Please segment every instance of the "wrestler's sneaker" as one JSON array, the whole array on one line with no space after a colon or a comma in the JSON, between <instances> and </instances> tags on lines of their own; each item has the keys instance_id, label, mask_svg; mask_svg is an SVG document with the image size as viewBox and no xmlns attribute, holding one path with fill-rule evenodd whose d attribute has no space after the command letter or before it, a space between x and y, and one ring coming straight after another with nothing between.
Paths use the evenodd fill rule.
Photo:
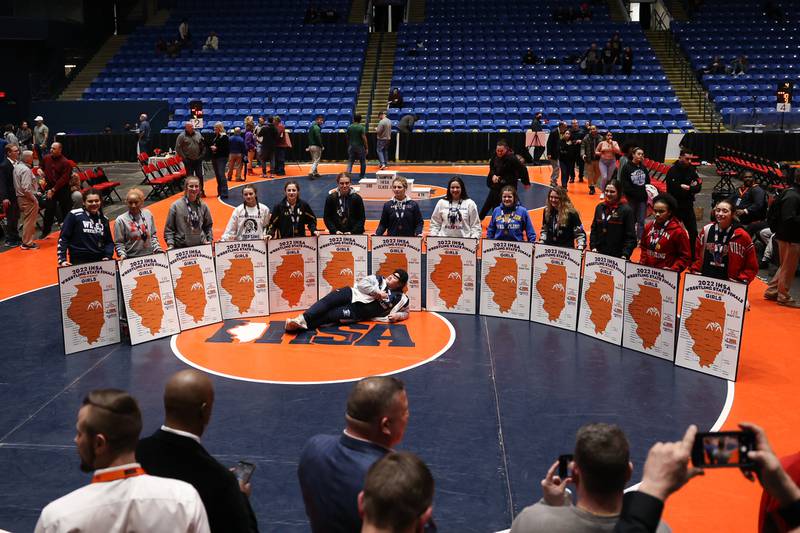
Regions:
<instances>
[{"instance_id":1,"label":"wrestler's sneaker","mask_svg":"<svg viewBox=\"0 0 800 533\"><path fill-rule=\"evenodd\" d=\"M289 332L296 331L300 329L300 326L291 318L285 320L285 331Z\"/></svg>"}]
</instances>

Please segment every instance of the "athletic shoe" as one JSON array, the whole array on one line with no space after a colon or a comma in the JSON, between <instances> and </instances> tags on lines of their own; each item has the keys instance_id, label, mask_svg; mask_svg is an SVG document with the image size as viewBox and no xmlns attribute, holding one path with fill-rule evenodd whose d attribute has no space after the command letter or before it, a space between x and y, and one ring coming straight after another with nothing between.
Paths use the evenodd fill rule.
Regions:
<instances>
[{"instance_id":1,"label":"athletic shoe","mask_svg":"<svg viewBox=\"0 0 800 533\"><path fill-rule=\"evenodd\" d=\"M792 298L787 298L789 299L783 300L778 299L777 301L778 305L780 305L793 308L800 308L800 302Z\"/></svg>"},{"instance_id":2,"label":"athletic shoe","mask_svg":"<svg viewBox=\"0 0 800 533\"><path fill-rule=\"evenodd\" d=\"M296 331L300 329L300 326L291 318L285 320L285 331L290 332Z\"/></svg>"},{"instance_id":3,"label":"athletic shoe","mask_svg":"<svg viewBox=\"0 0 800 533\"><path fill-rule=\"evenodd\" d=\"M21 243L17 242L10 242L6 241L4 245L4 246L8 248L12 248L17 247L21 245Z\"/></svg>"},{"instance_id":4,"label":"athletic shoe","mask_svg":"<svg viewBox=\"0 0 800 533\"><path fill-rule=\"evenodd\" d=\"M763 296L765 300L776 301L778 300L778 296L777 292L773 293L765 292Z\"/></svg>"},{"instance_id":5,"label":"athletic shoe","mask_svg":"<svg viewBox=\"0 0 800 533\"><path fill-rule=\"evenodd\" d=\"M570 178L568 182L571 183L575 183L575 178L573 177L571 178Z\"/></svg>"},{"instance_id":6,"label":"athletic shoe","mask_svg":"<svg viewBox=\"0 0 800 533\"><path fill-rule=\"evenodd\" d=\"M24 250L32 250L39 249L39 245L38 244L34 242L29 245L24 243L20 245L20 248Z\"/></svg>"}]
</instances>

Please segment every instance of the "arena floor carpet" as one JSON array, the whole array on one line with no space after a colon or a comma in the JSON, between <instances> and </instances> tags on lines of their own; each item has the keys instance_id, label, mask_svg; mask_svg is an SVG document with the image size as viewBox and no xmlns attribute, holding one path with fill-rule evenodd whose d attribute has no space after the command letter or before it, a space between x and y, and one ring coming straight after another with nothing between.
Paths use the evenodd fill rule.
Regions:
<instances>
[{"instance_id":1,"label":"arena floor carpet","mask_svg":"<svg viewBox=\"0 0 800 533\"><path fill-rule=\"evenodd\" d=\"M763 424L780 456L798 449L800 362L797 338L798 314L762 300L763 282L756 280L750 290L752 309L747 315L738 381L735 385L579 334L523 321L451 314L415 313L405 325L415 349L403 351L403 338L394 346L355 345L375 332L373 324L352 329L352 334L337 345L290 345L287 340L252 345L252 365L281 353L292 353L291 370L305 384L280 384L266 376L261 382L213 376L217 395L213 418L203 441L211 453L229 465L241 459L256 462L252 501L262 531L304 531L308 529L296 476L298 452L307 438L316 433L338 433L343 427L344 403L351 384L340 379L396 370L407 385L412 416L401 448L417 452L432 469L436 482L434 515L442 532L487 532L508 529L515 514L541 497L540 479L559 454L571 452L577 427L592 420L619 423L631 440L636 483L648 449L655 441L678 439L690 422L706 430L712 427L732 428L743 419ZM80 471L73 441L76 411L84 394L93 388L114 386L131 391L141 402L147 435L162 424L162 390L167 378L196 353L223 355L235 345L228 333L233 324L219 324L133 347L124 343L64 357L55 264L56 236L51 236L37 253L15 249L1 255L0 320L4 331L0 348L0 478L0 529L31 531L43 505L89 481ZM675 531L752 531L756 526L759 488L734 470L714 471L694 481L668 501L665 518ZM444 186L451 175L461 175L479 206L485 196L485 166L397 167L419 183ZM308 181L306 167L287 169L300 177L302 195L321 217L323 200L342 165L322 165L323 179ZM530 168L536 185L521 195L539 230L549 168ZM214 180L205 182L218 239L232 209L214 196ZM583 184L572 184L569 190L586 223L598 198L589 196ZM283 179L258 180L259 198L269 206L280 198ZM162 227L171 198L149 207ZM368 205L368 218L377 219L380 206ZM427 218L436 200L420 202ZM240 197L234 188L228 201L234 206ZM279 321L275 314L263 321Z\"/></svg>"}]
</instances>

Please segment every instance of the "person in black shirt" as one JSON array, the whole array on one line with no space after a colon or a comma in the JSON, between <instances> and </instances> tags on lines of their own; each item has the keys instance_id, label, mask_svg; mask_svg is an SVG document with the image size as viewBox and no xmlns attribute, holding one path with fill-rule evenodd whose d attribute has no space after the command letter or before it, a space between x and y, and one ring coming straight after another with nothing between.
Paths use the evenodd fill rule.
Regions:
<instances>
[{"instance_id":1,"label":"person in black shirt","mask_svg":"<svg viewBox=\"0 0 800 533\"><path fill-rule=\"evenodd\" d=\"M586 244L586 235L579 214L570 200L566 189L562 187L557 187L550 190L548 197L548 203L543 212L540 242L545 244L571 248L575 246L577 240L577 248L583 250Z\"/></svg>"},{"instance_id":2,"label":"person in black shirt","mask_svg":"<svg viewBox=\"0 0 800 533\"><path fill-rule=\"evenodd\" d=\"M577 154L575 150L578 141L573 139L571 130L565 130L559 141L559 161L561 177L561 186L565 188L569 182L574 182L575 163L577 158Z\"/></svg>"},{"instance_id":3,"label":"person in black shirt","mask_svg":"<svg viewBox=\"0 0 800 533\"><path fill-rule=\"evenodd\" d=\"M348 173L342 172L337 177L337 189L327 197L324 209L324 223L330 234L352 234L359 235L364 233L365 215L364 203L361 197L351 189L351 178Z\"/></svg>"},{"instance_id":4,"label":"person in black shirt","mask_svg":"<svg viewBox=\"0 0 800 533\"><path fill-rule=\"evenodd\" d=\"M695 243L698 234L696 217L694 210L694 197L702 189L702 181L692 163L692 152L684 148L680 153L680 158L668 171L665 178L668 193L674 197L677 203L677 209L674 213L687 229L691 243ZM695 247L692 245L692 258L695 259Z\"/></svg>"},{"instance_id":5,"label":"person in black shirt","mask_svg":"<svg viewBox=\"0 0 800 533\"><path fill-rule=\"evenodd\" d=\"M384 204L382 214L375 235L381 236L385 234L389 236L422 236L423 230L423 219L418 204L406 196L408 184L406 179L402 177L396 177L392 183L394 198Z\"/></svg>"},{"instance_id":6,"label":"person in black shirt","mask_svg":"<svg viewBox=\"0 0 800 533\"><path fill-rule=\"evenodd\" d=\"M590 247L592 251L611 256L629 259L637 243L635 230L633 210L626 204L620 203L622 186L619 181L615 179L606 184L604 201L596 207L590 233Z\"/></svg>"},{"instance_id":7,"label":"person in black shirt","mask_svg":"<svg viewBox=\"0 0 800 533\"><path fill-rule=\"evenodd\" d=\"M306 227L311 236L317 235L317 218L309 204L300 199L300 191L299 184L293 180L289 180L284 187L285 197L273 207L267 231L270 238L306 237Z\"/></svg>"},{"instance_id":8,"label":"person in black shirt","mask_svg":"<svg viewBox=\"0 0 800 533\"><path fill-rule=\"evenodd\" d=\"M625 198L633 211L636 219L636 231L637 239L641 238L647 211L648 197L646 185L650 183L649 172L643 163L644 153L641 148L635 147L631 153L631 159L620 169L620 180L622 184Z\"/></svg>"},{"instance_id":9,"label":"person in black shirt","mask_svg":"<svg viewBox=\"0 0 800 533\"><path fill-rule=\"evenodd\" d=\"M218 196L224 199L228 197L228 188L225 174L226 166L230 152L230 145L229 140L222 122L217 122L214 127L215 132L215 136L210 146L212 162L217 182Z\"/></svg>"},{"instance_id":10,"label":"person in black shirt","mask_svg":"<svg viewBox=\"0 0 800 533\"><path fill-rule=\"evenodd\" d=\"M755 227L750 227L757 223L762 221L766 218L767 206L766 192L756 183L754 175L751 171L745 171L742 175L743 184L731 198L735 206L735 214L741 224L745 226L748 232L751 236L758 230L759 232L766 224L759 224Z\"/></svg>"},{"instance_id":11,"label":"person in black shirt","mask_svg":"<svg viewBox=\"0 0 800 533\"><path fill-rule=\"evenodd\" d=\"M490 161L486 184L489 189L489 193L478 215L482 219L501 203L501 190L506 186L511 186L516 189L519 181L522 181L526 189L531 187L527 169L519 160L511 150L507 142L503 140L499 140L496 145L495 154Z\"/></svg>"}]
</instances>

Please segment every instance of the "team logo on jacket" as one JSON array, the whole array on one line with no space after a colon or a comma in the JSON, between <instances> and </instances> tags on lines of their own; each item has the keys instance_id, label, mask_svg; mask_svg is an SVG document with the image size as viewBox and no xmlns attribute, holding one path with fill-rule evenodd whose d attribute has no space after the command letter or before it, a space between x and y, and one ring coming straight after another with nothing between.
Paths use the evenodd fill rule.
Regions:
<instances>
[{"instance_id":1,"label":"team logo on jacket","mask_svg":"<svg viewBox=\"0 0 800 533\"><path fill-rule=\"evenodd\" d=\"M408 320L396 323L369 322L330 326L294 334L284 332L285 319L299 313L279 313L264 317L235 319L183 332L173 337L171 345L173 351L178 357L194 367L219 375L242 380L275 383L308 384L357 380L366 376L401 372L432 361L447 351L455 340L455 332L450 322L438 314L426 312L412 312Z\"/></svg>"}]
</instances>

